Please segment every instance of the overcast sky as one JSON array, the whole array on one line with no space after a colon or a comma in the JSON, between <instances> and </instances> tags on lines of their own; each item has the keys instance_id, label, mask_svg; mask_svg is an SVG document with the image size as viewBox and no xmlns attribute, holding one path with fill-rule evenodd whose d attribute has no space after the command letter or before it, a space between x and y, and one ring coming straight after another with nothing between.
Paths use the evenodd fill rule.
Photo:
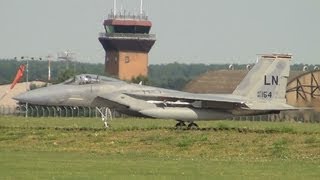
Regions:
<instances>
[{"instance_id":1,"label":"overcast sky","mask_svg":"<svg viewBox=\"0 0 320 180\"><path fill-rule=\"evenodd\" d=\"M174 62L185 63L251 63L255 61L256 54L277 52L282 53L292 53L294 57L294 63L320 64L320 0L314 0L193 0L145 0L143 6L153 23L152 32L157 35L157 41L150 53L150 64L157 64ZM67 50L75 52L79 61L99 62L104 63L104 51L98 40L98 34L104 30L102 24L113 6L113 0L0 0L0 58L8 58L16 56L44 56ZM118 0L118 7L132 11L138 12L140 0Z\"/></svg>"}]
</instances>

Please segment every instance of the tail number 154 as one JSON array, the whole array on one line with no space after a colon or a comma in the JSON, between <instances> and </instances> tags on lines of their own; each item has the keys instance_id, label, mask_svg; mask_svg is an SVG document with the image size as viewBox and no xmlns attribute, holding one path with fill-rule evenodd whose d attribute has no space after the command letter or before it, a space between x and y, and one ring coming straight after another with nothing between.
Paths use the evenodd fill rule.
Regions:
<instances>
[{"instance_id":1,"label":"tail number 154","mask_svg":"<svg viewBox=\"0 0 320 180\"><path fill-rule=\"evenodd\" d=\"M257 93L257 97L260 98L267 99L268 98L272 98L272 92L266 91L258 91Z\"/></svg>"}]
</instances>

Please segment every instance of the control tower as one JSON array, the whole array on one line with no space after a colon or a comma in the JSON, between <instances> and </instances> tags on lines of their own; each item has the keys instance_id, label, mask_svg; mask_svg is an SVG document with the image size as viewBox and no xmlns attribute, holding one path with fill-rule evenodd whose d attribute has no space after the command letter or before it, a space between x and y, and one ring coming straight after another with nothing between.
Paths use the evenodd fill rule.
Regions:
<instances>
[{"instance_id":1,"label":"control tower","mask_svg":"<svg viewBox=\"0 0 320 180\"><path fill-rule=\"evenodd\" d=\"M103 25L106 32L100 33L99 40L106 52L105 57L105 70L107 74L118 77L120 79L125 80L129 80L140 75L147 77L148 73L148 54L154 44L156 40L156 36L153 34L149 34L150 30L152 26L152 22L148 20L148 16L145 15L142 10L142 2L141 0L140 13L137 15L133 15L125 11L117 13L116 9L116 5L114 5L114 8L108 16L108 19L104 21ZM116 4L116 0L114 3Z\"/></svg>"}]
</instances>

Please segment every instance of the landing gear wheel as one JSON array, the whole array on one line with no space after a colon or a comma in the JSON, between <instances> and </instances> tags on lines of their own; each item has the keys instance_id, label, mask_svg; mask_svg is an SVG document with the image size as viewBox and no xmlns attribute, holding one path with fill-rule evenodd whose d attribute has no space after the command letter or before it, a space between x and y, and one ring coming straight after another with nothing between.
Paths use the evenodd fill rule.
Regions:
<instances>
[{"instance_id":1,"label":"landing gear wheel","mask_svg":"<svg viewBox=\"0 0 320 180\"><path fill-rule=\"evenodd\" d=\"M188 129L198 129L199 127L196 123L192 122L189 124L188 125Z\"/></svg>"},{"instance_id":2,"label":"landing gear wheel","mask_svg":"<svg viewBox=\"0 0 320 180\"><path fill-rule=\"evenodd\" d=\"M180 121L174 126L178 129L181 129L187 126L186 125L183 121Z\"/></svg>"}]
</instances>

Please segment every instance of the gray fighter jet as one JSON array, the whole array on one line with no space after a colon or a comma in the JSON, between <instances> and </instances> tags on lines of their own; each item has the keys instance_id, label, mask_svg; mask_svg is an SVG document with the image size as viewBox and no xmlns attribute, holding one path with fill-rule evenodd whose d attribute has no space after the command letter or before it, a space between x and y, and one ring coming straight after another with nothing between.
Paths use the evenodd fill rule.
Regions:
<instances>
[{"instance_id":1,"label":"gray fighter jet","mask_svg":"<svg viewBox=\"0 0 320 180\"><path fill-rule=\"evenodd\" d=\"M242 81L236 88L232 94L198 94L147 86L139 84L134 84L107 77L95 75L87 74L78 75L60 84L55 85L30 91L17 96L14 99L21 102L35 105L62 106L108 107L117 111L131 116L148 117L164 119L174 119L179 122L175 125L178 127L186 126L185 122L189 123L187 127L198 127L194 122L198 120L217 120L239 116L258 115L274 113L278 113L285 110L294 110L295 108L287 104L285 97L287 81L289 75L291 55L283 54L272 54L268 55L261 55L258 61Z\"/></svg>"}]
</instances>

